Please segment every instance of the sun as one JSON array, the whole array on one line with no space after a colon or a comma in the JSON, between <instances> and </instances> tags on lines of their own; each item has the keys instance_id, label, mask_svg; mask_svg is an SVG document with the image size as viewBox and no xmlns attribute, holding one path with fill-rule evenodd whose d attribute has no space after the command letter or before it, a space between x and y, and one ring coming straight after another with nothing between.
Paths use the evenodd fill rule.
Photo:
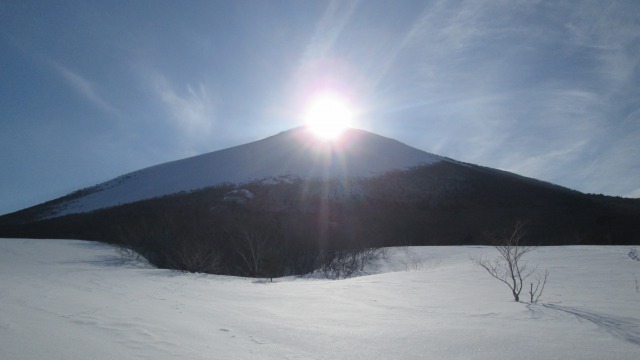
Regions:
<instances>
[{"instance_id":1,"label":"sun","mask_svg":"<svg viewBox=\"0 0 640 360\"><path fill-rule=\"evenodd\" d=\"M316 95L312 98L305 114L305 122L312 132L321 139L330 140L335 140L350 126L354 116L354 110L346 98L338 94L331 92L327 92Z\"/></svg>"}]
</instances>

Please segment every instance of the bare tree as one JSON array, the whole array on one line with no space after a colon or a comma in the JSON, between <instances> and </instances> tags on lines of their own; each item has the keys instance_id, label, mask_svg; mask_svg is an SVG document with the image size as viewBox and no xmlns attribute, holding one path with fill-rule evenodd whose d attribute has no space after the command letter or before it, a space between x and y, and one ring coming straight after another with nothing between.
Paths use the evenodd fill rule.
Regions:
<instances>
[{"instance_id":1,"label":"bare tree","mask_svg":"<svg viewBox=\"0 0 640 360\"><path fill-rule=\"evenodd\" d=\"M525 223L519 220L512 229L498 234L489 236L489 239L500 255L494 259L490 259L479 257L472 257L472 262L485 269L490 275L508 286L516 302L520 302L520 295L526 280L535 272L535 268L532 269L521 259L528 253L536 249L536 246L524 245L523 240L526 233L524 229ZM548 270L542 280L539 276L536 287L531 282L530 291L530 296L531 302L537 302L545 286L548 276Z\"/></svg>"},{"instance_id":2,"label":"bare tree","mask_svg":"<svg viewBox=\"0 0 640 360\"><path fill-rule=\"evenodd\" d=\"M269 238L262 232L250 229L245 226L237 226L235 231L229 232L231 236L231 244L236 253L242 260L247 269L250 276L256 277L262 274L265 258L268 253Z\"/></svg>"}]
</instances>

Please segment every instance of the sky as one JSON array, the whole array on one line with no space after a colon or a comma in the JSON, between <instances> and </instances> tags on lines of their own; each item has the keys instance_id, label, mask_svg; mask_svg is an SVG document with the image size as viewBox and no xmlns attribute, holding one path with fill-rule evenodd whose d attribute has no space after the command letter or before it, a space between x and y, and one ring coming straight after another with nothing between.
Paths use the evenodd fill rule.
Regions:
<instances>
[{"instance_id":1,"label":"sky","mask_svg":"<svg viewBox=\"0 0 640 360\"><path fill-rule=\"evenodd\" d=\"M39 1L3 0L0 7L0 214L16 211L149 166L247 143L302 125L305 106L318 89L328 89L343 95L358 110L353 126L401 141L422 150L462 161L510 171L584 192L640 198L640 5L639 1L498 1L296 1L191 1L140 0L136 1Z\"/></svg>"}]
</instances>

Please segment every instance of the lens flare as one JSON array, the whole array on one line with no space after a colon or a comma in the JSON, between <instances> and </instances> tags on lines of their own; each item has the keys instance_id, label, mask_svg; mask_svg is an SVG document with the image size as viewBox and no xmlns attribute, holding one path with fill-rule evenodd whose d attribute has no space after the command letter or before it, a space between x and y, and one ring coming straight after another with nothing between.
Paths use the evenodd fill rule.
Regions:
<instances>
[{"instance_id":1,"label":"lens flare","mask_svg":"<svg viewBox=\"0 0 640 360\"><path fill-rule=\"evenodd\" d=\"M315 96L311 101L305 115L305 120L308 126L315 135L323 139L330 140L336 139L350 126L354 116L354 111L346 98L335 93L326 92Z\"/></svg>"}]
</instances>

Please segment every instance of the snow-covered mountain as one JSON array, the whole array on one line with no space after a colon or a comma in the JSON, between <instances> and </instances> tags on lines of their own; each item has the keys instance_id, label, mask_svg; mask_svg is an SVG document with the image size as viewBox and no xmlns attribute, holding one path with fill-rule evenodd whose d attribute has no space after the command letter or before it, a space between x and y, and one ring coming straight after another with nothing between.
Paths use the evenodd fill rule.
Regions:
<instances>
[{"instance_id":1,"label":"snow-covered mountain","mask_svg":"<svg viewBox=\"0 0 640 360\"><path fill-rule=\"evenodd\" d=\"M332 142L320 140L303 126L258 141L218 151L158 165L127 174L109 181L50 202L40 207L37 217L48 218L100 209L171 194L203 188L226 182L244 183L260 179L287 176L306 178L363 177L380 174L387 171L450 160L420 150L391 139L358 129L349 129L336 141Z\"/></svg>"},{"instance_id":2,"label":"snow-covered mountain","mask_svg":"<svg viewBox=\"0 0 640 360\"><path fill-rule=\"evenodd\" d=\"M482 242L481 234L509 226L525 218L530 224L528 234L542 244L636 244L640 233L640 200L584 194L555 185L503 171L459 162L422 151L393 140L361 130L351 129L335 142L321 141L305 128L296 128L259 141L143 169L45 203L0 217L0 237L72 238L109 241L123 235L117 229L164 224L167 215L178 227L190 223L201 233L205 233L204 225L218 220L217 229L232 221L219 214L212 217L211 209L221 209L231 202L245 205L244 214L258 223L273 216L281 217L278 230L297 234L299 241L308 240L309 235L296 228L313 229L319 225L316 215L327 216L326 222L352 224L343 228L342 237L376 239L387 246L409 241L415 245L477 244ZM322 212L312 195L332 194L332 214ZM339 178L357 177L347 182L318 182L314 179ZM268 208L279 213L265 213ZM158 198L166 195L175 195L165 199ZM351 202L356 194L359 202ZM304 181L289 181L297 177Z\"/></svg>"}]
</instances>

